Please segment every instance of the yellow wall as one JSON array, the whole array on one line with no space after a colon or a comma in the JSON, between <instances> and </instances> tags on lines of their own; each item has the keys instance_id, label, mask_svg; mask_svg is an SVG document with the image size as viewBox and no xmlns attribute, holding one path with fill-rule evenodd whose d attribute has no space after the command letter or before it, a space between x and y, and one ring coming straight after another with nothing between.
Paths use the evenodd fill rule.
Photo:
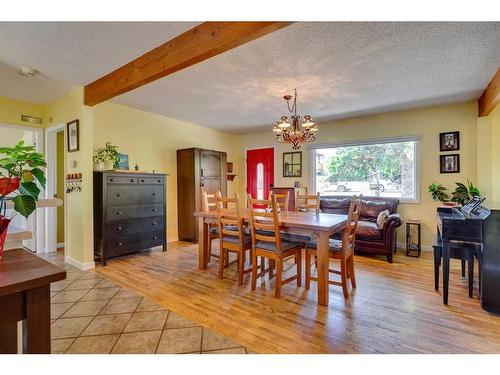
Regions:
<instances>
[{"instance_id":1,"label":"yellow wall","mask_svg":"<svg viewBox=\"0 0 500 375\"><path fill-rule=\"evenodd\" d=\"M9 124L13 124L34 127L43 127L43 124L40 125L27 123L21 120L21 114L28 115L40 118L43 118L44 114L44 106L42 105L32 103L24 102L4 97L0 97L0 123Z\"/></svg>"},{"instance_id":2,"label":"yellow wall","mask_svg":"<svg viewBox=\"0 0 500 375\"><path fill-rule=\"evenodd\" d=\"M484 204L492 208L500 208L500 105L497 105L495 109L488 116L477 119L478 146L477 171L478 177L478 183L487 199Z\"/></svg>"},{"instance_id":3,"label":"yellow wall","mask_svg":"<svg viewBox=\"0 0 500 375\"><path fill-rule=\"evenodd\" d=\"M46 109L46 126L64 124L75 119L79 119L80 150L76 152L66 153L66 173L82 173L82 191L65 195L65 255L69 260L81 267L93 267L93 207L92 203L93 191L93 167L92 163L93 143L93 122L92 109L83 105L83 86L70 91L67 95L49 104ZM71 164L76 162L76 166L72 168Z\"/></svg>"},{"instance_id":4,"label":"yellow wall","mask_svg":"<svg viewBox=\"0 0 500 375\"><path fill-rule=\"evenodd\" d=\"M102 147L108 140L117 146L121 152L129 155L129 165L132 170L136 162L143 171L154 171L170 174L168 178L167 208L168 222L168 241L177 240L177 203L176 150L184 148L197 147L227 152L227 158L234 163L234 173L238 174L233 183L228 181L228 194L241 191L240 185L242 178L240 168L243 158L239 144L239 137L231 134L206 128L193 124L108 102L94 107L94 148Z\"/></svg>"},{"instance_id":5,"label":"yellow wall","mask_svg":"<svg viewBox=\"0 0 500 375\"><path fill-rule=\"evenodd\" d=\"M64 243L64 207L65 189L65 185L64 181L65 179L64 162L65 144L64 131L57 132L56 149L56 162L57 196L63 200L63 204L57 208L57 243Z\"/></svg>"},{"instance_id":6,"label":"yellow wall","mask_svg":"<svg viewBox=\"0 0 500 375\"><path fill-rule=\"evenodd\" d=\"M404 219L409 217L422 219L422 241L424 245L432 245L433 235L436 231L435 212L437 203L433 202L427 190L428 186L435 180L441 183L449 189L454 190L454 181L465 181L468 177L471 181L476 182L476 150L477 102L473 102L386 113L324 123L319 123L319 130L317 134L317 143L328 143L413 135L421 135L420 154L420 204L401 204L398 211ZM275 146L275 186L293 186L294 181L301 181L303 186L310 188L309 163L309 149L307 145L302 147L303 155L303 178L282 178L282 153L292 150L289 145L276 144L273 138L274 134L270 131L242 136L242 148L247 149ZM460 157L461 173L453 174L439 174L439 132L460 130ZM404 236L403 229L399 229L398 240L404 243Z\"/></svg>"}]
</instances>

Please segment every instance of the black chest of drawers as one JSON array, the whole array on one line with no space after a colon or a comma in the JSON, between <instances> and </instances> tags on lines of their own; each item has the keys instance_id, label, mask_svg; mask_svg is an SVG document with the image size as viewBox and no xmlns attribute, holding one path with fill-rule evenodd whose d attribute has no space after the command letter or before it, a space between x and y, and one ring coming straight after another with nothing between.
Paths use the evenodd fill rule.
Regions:
<instances>
[{"instance_id":1,"label":"black chest of drawers","mask_svg":"<svg viewBox=\"0 0 500 375\"><path fill-rule=\"evenodd\" d=\"M162 246L165 252L167 248L166 233L167 224L166 215L166 196L167 188L166 179L167 175L163 174L133 173L112 171L94 172L94 255L96 260L100 260L101 265L105 266L108 258L118 256L153 247Z\"/></svg>"}]
</instances>

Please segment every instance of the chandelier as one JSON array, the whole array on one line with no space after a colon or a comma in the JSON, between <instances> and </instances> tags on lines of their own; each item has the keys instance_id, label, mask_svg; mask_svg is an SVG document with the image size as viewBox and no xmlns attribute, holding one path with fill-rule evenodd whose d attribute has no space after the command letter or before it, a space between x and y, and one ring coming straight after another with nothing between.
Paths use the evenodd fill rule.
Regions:
<instances>
[{"instance_id":1,"label":"chandelier","mask_svg":"<svg viewBox=\"0 0 500 375\"><path fill-rule=\"evenodd\" d=\"M311 116L305 114L300 127L299 123L301 116L297 115L297 89L294 90L293 104L291 106L292 96L290 95L285 95L284 98L286 100L288 109L291 114L290 121L287 116L282 116L279 121L276 122L272 130L276 133L276 141L279 143L291 143L292 149L296 150L300 149L302 143L311 142L315 141L315 137L314 133L318 131L317 125L312 120Z\"/></svg>"}]
</instances>

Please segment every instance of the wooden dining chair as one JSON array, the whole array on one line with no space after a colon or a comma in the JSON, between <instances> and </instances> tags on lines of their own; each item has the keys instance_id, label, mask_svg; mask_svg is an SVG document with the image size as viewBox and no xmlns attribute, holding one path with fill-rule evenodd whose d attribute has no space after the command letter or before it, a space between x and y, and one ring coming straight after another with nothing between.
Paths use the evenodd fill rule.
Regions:
<instances>
[{"instance_id":1,"label":"wooden dining chair","mask_svg":"<svg viewBox=\"0 0 500 375\"><path fill-rule=\"evenodd\" d=\"M237 254L238 266L238 285L243 285L243 275L252 271L252 267L246 270L244 268L246 256L246 250L250 251L252 246L251 237L248 233L245 233L239 205L239 200L237 194L232 198L216 196L216 204L220 237L220 249L219 272L219 278L222 279L227 264L229 252L233 252Z\"/></svg>"},{"instance_id":2,"label":"wooden dining chair","mask_svg":"<svg viewBox=\"0 0 500 375\"><path fill-rule=\"evenodd\" d=\"M286 193L276 193L271 190L270 192L269 190L269 200L272 200L272 196L276 196L276 201L281 210L288 211L289 211L289 207L290 193L289 191L286 191Z\"/></svg>"},{"instance_id":3,"label":"wooden dining chair","mask_svg":"<svg viewBox=\"0 0 500 375\"><path fill-rule=\"evenodd\" d=\"M295 211L316 212L314 213L319 214L320 210L320 194L319 192L315 195L302 195L298 194L296 198L295 207Z\"/></svg>"},{"instance_id":4,"label":"wooden dining chair","mask_svg":"<svg viewBox=\"0 0 500 375\"><path fill-rule=\"evenodd\" d=\"M251 227L252 249L252 290L256 289L257 278L265 275L266 271L263 266L261 271L258 275L257 257L268 258L270 265L271 261L276 264L276 273L275 294L276 298L281 298L281 287L286 284L297 279L297 286L301 287L301 244L281 240L279 219L277 207L276 197L273 195L271 200L264 200L252 199L251 204L251 217L250 221ZM295 259L297 272L295 275L283 280L283 264L285 260L292 257ZM259 208L254 208L255 205L270 207L270 211ZM270 278L272 278L272 271L270 271ZM271 266L268 270L273 270Z\"/></svg>"},{"instance_id":5,"label":"wooden dining chair","mask_svg":"<svg viewBox=\"0 0 500 375\"><path fill-rule=\"evenodd\" d=\"M350 279L352 288L356 288L356 283L354 265L354 254L356 230L361 210L361 196L353 196L351 200L346 226L342 233L342 240L329 239L329 257L340 261L340 271L329 269L330 272L341 276L341 282L333 281L329 281L330 284L342 286L345 299L349 299L349 293L347 287L347 280ZM305 271L305 288L310 289L310 280L317 281L317 278L311 276L311 257L317 257L317 241L312 241L306 244Z\"/></svg>"},{"instance_id":6,"label":"wooden dining chair","mask_svg":"<svg viewBox=\"0 0 500 375\"><path fill-rule=\"evenodd\" d=\"M202 189L202 210L205 212L216 211L216 197L221 195L220 191L212 194L207 193L203 187ZM209 257L208 260L210 261L212 257L219 258L219 255L212 253L212 240L219 238L219 228L218 224L209 224L209 234L208 245L207 243Z\"/></svg>"}]
</instances>

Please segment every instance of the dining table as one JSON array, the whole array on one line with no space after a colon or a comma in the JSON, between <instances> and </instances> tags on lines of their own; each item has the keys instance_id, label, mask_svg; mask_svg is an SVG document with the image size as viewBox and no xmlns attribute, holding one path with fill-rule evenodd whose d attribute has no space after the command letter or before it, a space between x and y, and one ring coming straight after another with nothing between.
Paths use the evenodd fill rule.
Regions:
<instances>
[{"instance_id":1,"label":"dining table","mask_svg":"<svg viewBox=\"0 0 500 375\"><path fill-rule=\"evenodd\" d=\"M347 215L337 214L290 211L280 211L279 218L280 227L289 230L298 230L302 233L317 237L317 276L318 280L317 293L317 301L319 305L327 306L329 301L329 238L336 233L340 232L345 228L347 220ZM209 256L208 252L209 230L209 225L217 223L217 215L216 211L194 212L194 215L198 221L199 259L199 270L205 270L208 266ZM240 208L240 216L245 223L249 225L251 213L250 208Z\"/></svg>"}]
</instances>

